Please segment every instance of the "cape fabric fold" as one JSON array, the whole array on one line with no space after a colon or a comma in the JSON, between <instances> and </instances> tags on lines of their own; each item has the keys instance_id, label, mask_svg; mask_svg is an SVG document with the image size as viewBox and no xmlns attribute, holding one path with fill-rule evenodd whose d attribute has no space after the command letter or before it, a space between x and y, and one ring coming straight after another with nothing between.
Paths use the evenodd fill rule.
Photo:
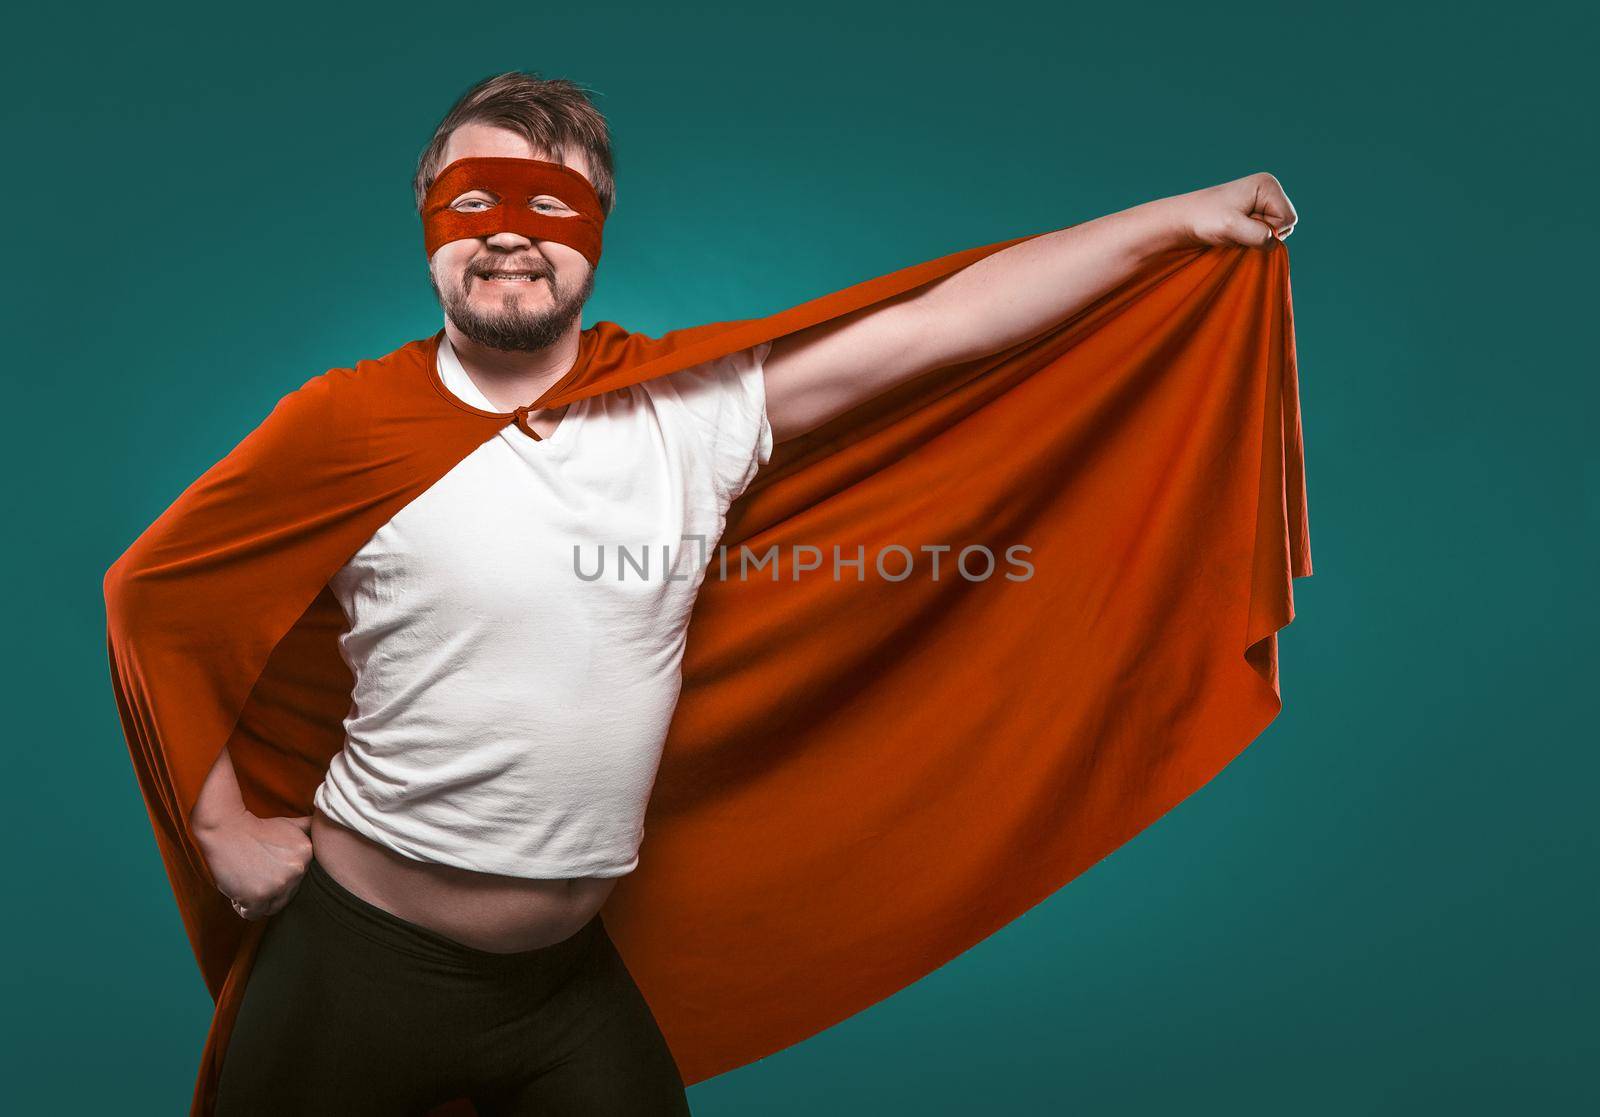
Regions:
<instances>
[{"instance_id":1,"label":"cape fabric fold","mask_svg":"<svg viewBox=\"0 0 1600 1117\"><path fill-rule=\"evenodd\" d=\"M602 915L690 1085L789 1046L887 997L990 935L1116 849L1208 780L1264 730L1280 709L1276 632L1293 619L1292 579L1312 573L1286 248L1173 253L1073 317L1006 351L923 375L776 449L730 516L690 623L682 692L648 809L639 869L619 882ZM342 738L353 680L336 647L346 621L327 581L382 525L511 420L457 401L436 377L437 334L370 361L312 377L178 498L105 575L111 674L121 720L164 864L215 1009L190 1112L209 1115L229 1034L264 922L243 922L215 888L186 821L221 747L230 748L247 807L260 815L304 815ZM699 326L651 338L603 321L585 331L578 364L536 406L551 407L676 371L888 300L1028 238L1016 238L926 261L761 318ZM767 565L740 573L740 545ZM474 1113L462 1098L434 1115Z\"/></svg>"}]
</instances>

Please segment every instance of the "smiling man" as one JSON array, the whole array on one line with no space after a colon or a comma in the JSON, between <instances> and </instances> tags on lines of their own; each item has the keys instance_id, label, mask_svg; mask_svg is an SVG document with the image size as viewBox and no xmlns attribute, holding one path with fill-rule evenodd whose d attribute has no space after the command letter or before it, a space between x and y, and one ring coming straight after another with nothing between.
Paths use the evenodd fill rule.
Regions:
<instances>
[{"instance_id":1,"label":"smiling man","mask_svg":"<svg viewBox=\"0 0 1600 1117\"><path fill-rule=\"evenodd\" d=\"M782 444L924 374L1007 349L1070 317L1167 252L1210 245L1263 247L1290 233L1297 216L1274 177L1261 173L1027 239L890 299L670 373L546 408L543 404L602 359L626 366L632 341L581 327L615 193L607 125L577 86L513 72L477 84L447 114L421 156L414 187L429 246L428 274L445 316L424 370L438 404L505 424L377 527L327 583L346 621L337 644L354 682L341 745L318 784L310 815L265 817L249 809L228 747L215 758L188 819L208 875L243 921L266 923L227 1047L214 1106L217 1114L410 1114L466 1096L480 1115L687 1113L683 1079L653 1014L599 918L609 894L639 863L644 817L678 696L688 621L704 576L586 582L572 576L574 548L720 536L732 505Z\"/></svg>"}]
</instances>

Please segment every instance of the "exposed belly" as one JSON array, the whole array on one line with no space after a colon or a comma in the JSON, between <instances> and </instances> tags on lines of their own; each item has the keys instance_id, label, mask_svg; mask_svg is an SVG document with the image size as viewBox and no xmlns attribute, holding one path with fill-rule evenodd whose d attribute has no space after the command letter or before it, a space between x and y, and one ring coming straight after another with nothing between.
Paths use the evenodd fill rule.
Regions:
<instances>
[{"instance_id":1,"label":"exposed belly","mask_svg":"<svg viewBox=\"0 0 1600 1117\"><path fill-rule=\"evenodd\" d=\"M333 821L319 809L313 809L311 835L314 856L335 880L357 896L399 917L478 949L502 953L529 950L558 943L580 930L599 909L620 878L524 879L417 861L394 852Z\"/></svg>"}]
</instances>

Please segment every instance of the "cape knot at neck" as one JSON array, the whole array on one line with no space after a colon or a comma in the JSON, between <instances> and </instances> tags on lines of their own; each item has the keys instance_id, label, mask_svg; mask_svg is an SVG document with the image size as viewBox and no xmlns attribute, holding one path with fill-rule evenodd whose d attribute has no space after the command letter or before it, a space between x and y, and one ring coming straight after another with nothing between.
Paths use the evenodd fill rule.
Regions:
<instances>
[{"instance_id":1,"label":"cape knot at neck","mask_svg":"<svg viewBox=\"0 0 1600 1117\"><path fill-rule=\"evenodd\" d=\"M532 425L530 416L534 408L530 405L520 405L513 410L513 423L527 434L534 438L542 441L542 437Z\"/></svg>"}]
</instances>

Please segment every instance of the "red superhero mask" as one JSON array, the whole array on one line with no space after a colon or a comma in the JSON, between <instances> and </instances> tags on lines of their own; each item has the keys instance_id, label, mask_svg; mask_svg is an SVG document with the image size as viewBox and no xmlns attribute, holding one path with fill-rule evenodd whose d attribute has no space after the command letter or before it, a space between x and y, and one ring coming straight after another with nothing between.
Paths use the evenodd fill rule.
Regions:
<instances>
[{"instance_id":1,"label":"red superhero mask","mask_svg":"<svg viewBox=\"0 0 1600 1117\"><path fill-rule=\"evenodd\" d=\"M426 192L422 213L426 254L430 259L440 246L455 240L486 237L502 232L514 232L533 240L553 241L574 248L595 267L599 259L604 214L596 192L583 174L561 164L527 158L505 157L469 157L456 160L443 169ZM464 211L450 208L453 201L472 189L486 191L492 196L493 204ZM547 195L559 200L567 209L533 208L534 200Z\"/></svg>"}]
</instances>

